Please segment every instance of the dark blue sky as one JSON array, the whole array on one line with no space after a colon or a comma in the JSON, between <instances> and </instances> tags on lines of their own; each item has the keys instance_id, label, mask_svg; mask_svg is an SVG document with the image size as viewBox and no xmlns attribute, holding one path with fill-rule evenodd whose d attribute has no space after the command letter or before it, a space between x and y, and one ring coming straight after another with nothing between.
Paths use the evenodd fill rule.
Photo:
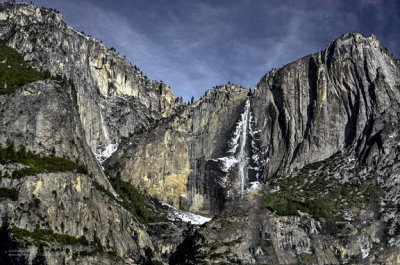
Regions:
<instances>
[{"instance_id":1,"label":"dark blue sky","mask_svg":"<svg viewBox=\"0 0 400 265\"><path fill-rule=\"evenodd\" d=\"M400 1L394 0L310 0L306 1L294 0L271 1L267 0L205 0L201 1L189 0L87 0L34 0L35 5L55 8L62 12L66 21L73 27L97 38L109 47L115 47L121 55L126 55L131 62L136 65L152 80L162 80L170 86L176 96L181 96L187 101L192 95L197 99L208 89L229 81L247 87L254 87L262 76L272 68L276 68L309 54L325 48L330 41L347 32L357 31L366 35L375 34L384 46L396 57L400 57Z\"/></svg>"}]
</instances>

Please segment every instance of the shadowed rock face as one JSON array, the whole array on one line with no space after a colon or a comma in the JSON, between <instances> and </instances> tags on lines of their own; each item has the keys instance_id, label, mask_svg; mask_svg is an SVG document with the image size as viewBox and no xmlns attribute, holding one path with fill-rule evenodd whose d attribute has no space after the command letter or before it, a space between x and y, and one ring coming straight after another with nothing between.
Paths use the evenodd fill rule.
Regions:
<instances>
[{"instance_id":1,"label":"shadowed rock face","mask_svg":"<svg viewBox=\"0 0 400 265\"><path fill-rule=\"evenodd\" d=\"M398 135L395 128L398 124L400 93L400 71L398 66L374 36L368 38L356 33L349 33L332 42L324 51L313 54L266 74L255 88L252 108L255 119L255 126L261 130L260 140L262 148L269 151L268 155L271 159L264 173L266 179L280 171L292 170L313 162L322 160L341 150L348 150L356 152L362 161L375 164L381 155L390 156L396 148Z\"/></svg>"}]
</instances>

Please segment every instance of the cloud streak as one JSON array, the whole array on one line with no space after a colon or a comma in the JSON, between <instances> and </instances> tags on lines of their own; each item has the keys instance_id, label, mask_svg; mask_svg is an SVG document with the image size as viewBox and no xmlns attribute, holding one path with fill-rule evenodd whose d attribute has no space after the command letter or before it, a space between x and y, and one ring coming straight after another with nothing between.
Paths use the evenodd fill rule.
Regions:
<instances>
[{"instance_id":1,"label":"cloud streak","mask_svg":"<svg viewBox=\"0 0 400 265\"><path fill-rule=\"evenodd\" d=\"M302 1L289 0L285 1L232 0L218 1L213 0L191 1L181 0L169 1L167 6L163 0L135 0L129 1L117 0L113 1L95 0L80 1L76 0L37 0L36 4L52 7L61 11L68 22L77 29L102 40L109 47L113 46L141 69L151 79L164 81L172 87L175 96L182 96L186 101L193 95L197 100L208 88L231 81L252 88L264 74L272 68L276 68L311 53L324 49L330 41L347 32L357 31L367 35L374 33L387 48L399 58L400 52L400 37L397 29L400 28L400 5L398 1L384 0L362 0L344 1L336 0L318 1L314 0Z\"/></svg>"}]
</instances>

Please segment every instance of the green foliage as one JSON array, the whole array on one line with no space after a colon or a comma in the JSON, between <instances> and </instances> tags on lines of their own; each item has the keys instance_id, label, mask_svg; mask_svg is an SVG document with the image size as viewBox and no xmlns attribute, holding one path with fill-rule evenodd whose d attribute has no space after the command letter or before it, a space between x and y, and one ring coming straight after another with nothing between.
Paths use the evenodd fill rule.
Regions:
<instances>
[{"instance_id":1,"label":"green foliage","mask_svg":"<svg viewBox=\"0 0 400 265\"><path fill-rule=\"evenodd\" d=\"M296 175L285 178L279 178L274 185L279 186L279 190L265 196L263 199L264 206L278 215L285 216L299 216L299 211L311 214L315 218L319 219L323 218L331 220L344 220L340 211L352 207L361 207L364 203L369 203L371 199L376 198L380 193L381 189L373 185L343 183L331 178L327 175L314 175L315 171L321 172L320 169L327 169L329 173L334 167L329 159L324 161L319 162L308 165L301 170Z\"/></svg>"},{"instance_id":2,"label":"green foliage","mask_svg":"<svg viewBox=\"0 0 400 265\"><path fill-rule=\"evenodd\" d=\"M0 95L11 94L18 88L24 85L35 81L40 80L50 79L51 75L49 71L45 71L41 72L33 68L26 63L21 54L11 47L5 46L3 41L0 41Z\"/></svg>"},{"instance_id":3,"label":"green foliage","mask_svg":"<svg viewBox=\"0 0 400 265\"><path fill-rule=\"evenodd\" d=\"M298 255L297 254L297 259L298 265L306 265L310 263L311 255L312 254L306 253L302 253Z\"/></svg>"},{"instance_id":4,"label":"green foliage","mask_svg":"<svg viewBox=\"0 0 400 265\"><path fill-rule=\"evenodd\" d=\"M97 250L95 251L102 252L104 251L103 247L101 243L101 241L97 236L96 232L95 231L93 242L91 242L92 247L93 247Z\"/></svg>"},{"instance_id":5,"label":"green foliage","mask_svg":"<svg viewBox=\"0 0 400 265\"><path fill-rule=\"evenodd\" d=\"M97 181L93 181L93 184L96 189L104 193L111 198L115 200L116 200L115 196L103 186L99 183Z\"/></svg>"},{"instance_id":6,"label":"green foliage","mask_svg":"<svg viewBox=\"0 0 400 265\"><path fill-rule=\"evenodd\" d=\"M346 264L350 264L348 265L353 264L357 264L357 256L356 255L352 255L349 260Z\"/></svg>"},{"instance_id":7,"label":"green foliage","mask_svg":"<svg viewBox=\"0 0 400 265\"><path fill-rule=\"evenodd\" d=\"M111 256L117 257L118 256L116 251L114 250L110 251L107 251L107 255L108 254Z\"/></svg>"},{"instance_id":8,"label":"green foliage","mask_svg":"<svg viewBox=\"0 0 400 265\"><path fill-rule=\"evenodd\" d=\"M14 201L18 201L18 197L19 193L16 189L0 188L0 198L6 198L10 199Z\"/></svg>"},{"instance_id":9,"label":"green foliage","mask_svg":"<svg viewBox=\"0 0 400 265\"><path fill-rule=\"evenodd\" d=\"M37 253L35 257L32 261L32 265L46 265L48 264L45 256L44 247L43 245L40 245L38 249Z\"/></svg>"},{"instance_id":10,"label":"green foliage","mask_svg":"<svg viewBox=\"0 0 400 265\"><path fill-rule=\"evenodd\" d=\"M2 225L0 228L0 258L1 264L28 264L29 255L29 251L22 246L19 241L15 239L15 238L11 233L9 218L6 212L6 214L2 216ZM19 255L10 255L10 253L19 253Z\"/></svg>"},{"instance_id":11,"label":"green foliage","mask_svg":"<svg viewBox=\"0 0 400 265\"><path fill-rule=\"evenodd\" d=\"M85 236L82 236L78 238L69 235L63 234L55 234L57 233L53 234L53 238L59 243L66 245L81 245L88 246L89 244Z\"/></svg>"},{"instance_id":12,"label":"green foliage","mask_svg":"<svg viewBox=\"0 0 400 265\"><path fill-rule=\"evenodd\" d=\"M154 118L150 116L150 117L147 118L149 123L150 124L151 124L155 122Z\"/></svg>"},{"instance_id":13,"label":"green foliage","mask_svg":"<svg viewBox=\"0 0 400 265\"><path fill-rule=\"evenodd\" d=\"M146 207L146 204L149 200L145 194L131 184L122 180L118 173L118 175L113 181L113 185L116 191L120 196L122 200L122 204L125 208L129 209L140 222L147 224L149 220L150 215Z\"/></svg>"},{"instance_id":14,"label":"green foliage","mask_svg":"<svg viewBox=\"0 0 400 265\"><path fill-rule=\"evenodd\" d=\"M18 152L15 151L14 143L12 141L5 150L0 146L0 164L13 163L18 163L30 166L29 167L20 169L13 172L12 178L19 178L23 177L27 175L33 175L41 173L50 172L55 172L78 171L76 172L87 174L87 170L85 166L78 165L70 160L63 158L57 157L53 154L49 156L41 156L34 154L30 151L26 152L25 146L21 145L21 146Z\"/></svg>"},{"instance_id":15,"label":"green foliage","mask_svg":"<svg viewBox=\"0 0 400 265\"><path fill-rule=\"evenodd\" d=\"M64 245L81 245L88 246L89 244L86 238L83 236L79 238L64 234L58 234L49 229L39 229L38 227L32 232L21 228L13 227L11 231L14 236L19 239L24 241L28 245L34 245L39 246L45 242L57 242Z\"/></svg>"},{"instance_id":16,"label":"green foliage","mask_svg":"<svg viewBox=\"0 0 400 265\"><path fill-rule=\"evenodd\" d=\"M136 187L129 183L122 180L119 171L115 179L111 179L111 183L118 194L120 199L115 198L115 196L103 186L94 180L93 183L96 189L104 193L113 199L127 210L133 214L138 221L146 225L150 222L168 221L161 211L164 207L157 199L153 198L141 191Z\"/></svg>"}]
</instances>

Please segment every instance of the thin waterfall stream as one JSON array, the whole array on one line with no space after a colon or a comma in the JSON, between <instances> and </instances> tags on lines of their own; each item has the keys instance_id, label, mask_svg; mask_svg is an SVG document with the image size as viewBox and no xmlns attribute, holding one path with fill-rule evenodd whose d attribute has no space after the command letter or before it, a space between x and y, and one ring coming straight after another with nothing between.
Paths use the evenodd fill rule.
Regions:
<instances>
[{"instance_id":1,"label":"thin waterfall stream","mask_svg":"<svg viewBox=\"0 0 400 265\"><path fill-rule=\"evenodd\" d=\"M228 156L215 159L218 161L222 161L222 171L226 172L226 175L219 180L219 185L227 189L227 196L229 197L235 194L241 202L243 200L247 189L248 178L249 160L250 159L249 152L250 147L248 144L249 135L252 128L250 123L251 117L251 99L249 95L246 101L244 107L229 143L230 148L228 151ZM237 165L237 170L236 174L232 174L231 168L235 165Z\"/></svg>"},{"instance_id":2,"label":"thin waterfall stream","mask_svg":"<svg viewBox=\"0 0 400 265\"><path fill-rule=\"evenodd\" d=\"M245 192L246 180L247 182L248 174L248 155L246 151L247 138L248 134L248 127L250 112L250 99L248 98L245 105L244 112L242 113L241 120L241 127L240 138L239 151L237 155L238 165L239 167L238 172L240 184L240 200L243 200Z\"/></svg>"}]
</instances>

